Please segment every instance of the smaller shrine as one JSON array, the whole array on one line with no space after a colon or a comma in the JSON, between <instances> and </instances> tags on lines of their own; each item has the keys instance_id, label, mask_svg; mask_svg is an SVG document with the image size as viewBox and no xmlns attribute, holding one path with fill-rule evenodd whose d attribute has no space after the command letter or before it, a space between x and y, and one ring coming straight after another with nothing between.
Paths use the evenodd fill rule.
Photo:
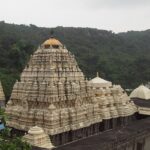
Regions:
<instances>
[{"instance_id":1,"label":"smaller shrine","mask_svg":"<svg viewBox=\"0 0 150 150\"><path fill-rule=\"evenodd\" d=\"M23 137L24 141L25 141L33 146L41 148L49 149L49 150L53 148L54 147L51 142L49 136L46 134L45 133L43 129L37 126L35 126L31 128L30 129L28 132L28 134L27 134Z\"/></svg>"},{"instance_id":2,"label":"smaller shrine","mask_svg":"<svg viewBox=\"0 0 150 150\"><path fill-rule=\"evenodd\" d=\"M5 97L4 93L1 82L0 83L0 108L4 108L5 106Z\"/></svg>"},{"instance_id":3,"label":"smaller shrine","mask_svg":"<svg viewBox=\"0 0 150 150\"><path fill-rule=\"evenodd\" d=\"M94 93L96 100L95 100L98 105L99 103L99 107L101 111L102 119L106 120L110 119L114 119L120 117L125 117L129 116L133 114L137 111L135 106L134 104L130 99L126 93L121 87L120 85L112 85L112 82L108 81L105 80L99 77L98 72L96 77L88 82L90 83L90 84Z\"/></svg>"},{"instance_id":4,"label":"smaller shrine","mask_svg":"<svg viewBox=\"0 0 150 150\"><path fill-rule=\"evenodd\" d=\"M134 101L135 104L138 110L138 113L141 115L146 115L146 116L150 115L150 89L149 89L145 86L144 85L140 85L140 86L133 90L130 95L131 100Z\"/></svg>"},{"instance_id":5,"label":"smaller shrine","mask_svg":"<svg viewBox=\"0 0 150 150\"><path fill-rule=\"evenodd\" d=\"M135 99L141 99L146 100L150 99L150 89L143 85L140 85L140 86L133 90L130 95L130 98Z\"/></svg>"}]
</instances>

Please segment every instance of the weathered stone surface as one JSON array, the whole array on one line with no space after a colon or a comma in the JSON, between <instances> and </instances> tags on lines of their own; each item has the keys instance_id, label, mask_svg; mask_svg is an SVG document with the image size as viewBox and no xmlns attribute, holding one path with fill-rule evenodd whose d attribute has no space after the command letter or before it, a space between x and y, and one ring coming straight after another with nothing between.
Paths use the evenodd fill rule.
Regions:
<instances>
[{"instance_id":1,"label":"weathered stone surface","mask_svg":"<svg viewBox=\"0 0 150 150\"><path fill-rule=\"evenodd\" d=\"M4 93L1 82L0 83L0 108L4 108L5 106L5 97Z\"/></svg>"},{"instance_id":2,"label":"weathered stone surface","mask_svg":"<svg viewBox=\"0 0 150 150\"><path fill-rule=\"evenodd\" d=\"M49 149L49 150L53 148L54 147L51 142L48 135L44 133L43 129L37 126L35 126L29 129L31 130L28 131L28 135L27 133L23 138L23 140L32 145L33 146L39 147L42 148Z\"/></svg>"},{"instance_id":3,"label":"weathered stone surface","mask_svg":"<svg viewBox=\"0 0 150 150\"><path fill-rule=\"evenodd\" d=\"M6 108L6 113L9 115L10 119L7 123L8 126L13 127L20 130L28 131L32 127L36 125L43 128L46 133L50 135L54 135L62 133L69 131L74 131L83 128L88 127L93 124L100 123L104 118L104 120L113 118L129 116L135 113L135 108L133 103L132 103L127 95L120 86L112 86L111 81L109 84L93 83L86 80L75 59L73 55L57 40L53 38L51 38L45 42L37 50L31 57L29 62L26 66L24 70L21 75L21 79L15 83L10 100L9 101Z\"/></svg>"},{"instance_id":4,"label":"weathered stone surface","mask_svg":"<svg viewBox=\"0 0 150 150\"><path fill-rule=\"evenodd\" d=\"M137 108L139 114L144 115L145 115L149 116L150 114L150 89L149 89L145 86L143 85L141 85L139 86L131 92L130 97L132 101L133 101Z\"/></svg>"},{"instance_id":5,"label":"weathered stone surface","mask_svg":"<svg viewBox=\"0 0 150 150\"><path fill-rule=\"evenodd\" d=\"M92 86L93 93L95 94L96 102L99 108L98 110L100 111L101 117L103 119L109 119L113 118L124 117L129 116L135 113L137 110L136 106L134 104L130 99L123 89L122 89L120 85L113 85L108 81L101 79L102 78L98 79L99 78L98 75L95 79L96 79L94 83L93 81L92 83L93 79L92 80L89 81L91 86ZM99 82L100 81L102 82Z\"/></svg>"}]
</instances>

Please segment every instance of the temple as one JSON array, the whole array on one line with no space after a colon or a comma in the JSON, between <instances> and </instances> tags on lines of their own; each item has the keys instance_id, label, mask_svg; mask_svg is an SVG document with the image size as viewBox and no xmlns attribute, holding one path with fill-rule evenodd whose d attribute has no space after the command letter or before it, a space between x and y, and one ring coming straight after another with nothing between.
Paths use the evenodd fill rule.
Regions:
<instances>
[{"instance_id":1,"label":"temple","mask_svg":"<svg viewBox=\"0 0 150 150\"><path fill-rule=\"evenodd\" d=\"M35 126L42 128L45 133L49 135L51 141L54 146L62 145L73 141L111 129L126 125L131 121L137 109L137 108L127 95L120 85L114 85L109 81L100 78L98 74L94 79L88 81L80 69L73 54L71 54L61 42L52 37L45 41L31 56L29 61L22 73L19 81L15 82L10 100L8 102L6 108L6 112L9 116L10 119L7 121L7 125L17 131L27 132L30 129Z\"/></svg>"},{"instance_id":2,"label":"temple","mask_svg":"<svg viewBox=\"0 0 150 150\"><path fill-rule=\"evenodd\" d=\"M31 130L28 131L28 135L27 133L23 138L23 140L29 143L33 146L41 148L50 149L52 149L54 147L51 142L48 135L44 133L43 129L37 126L35 126L29 129Z\"/></svg>"},{"instance_id":3,"label":"temple","mask_svg":"<svg viewBox=\"0 0 150 150\"><path fill-rule=\"evenodd\" d=\"M1 82L0 83L0 108L4 108L5 106L5 97L4 93Z\"/></svg>"},{"instance_id":4,"label":"temple","mask_svg":"<svg viewBox=\"0 0 150 150\"><path fill-rule=\"evenodd\" d=\"M137 108L139 114L145 116L149 116L150 114L150 89L143 85L140 85L140 86L133 90L130 95L131 100L134 102Z\"/></svg>"}]
</instances>

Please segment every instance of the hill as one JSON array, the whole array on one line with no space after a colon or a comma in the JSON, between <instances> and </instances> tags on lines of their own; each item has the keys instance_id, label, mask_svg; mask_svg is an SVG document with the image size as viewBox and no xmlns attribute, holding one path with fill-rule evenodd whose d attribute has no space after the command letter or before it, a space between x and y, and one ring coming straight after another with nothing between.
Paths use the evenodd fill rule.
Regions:
<instances>
[{"instance_id":1,"label":"hill","mask_svg":"<svg viewBox=\"0 0 150 150\"><path fill-rule=\"evenodd\" d=\"M142 83L147 83L150 79L150 30L142 31L139 32L135 31L131 31L129 32L116 34L109 31L87 28L60 27L52 28L44 28L33 25L28 26L22 25L9 24L2 21L0 24L0 79L2 82L7 99L9 98L13 85L16 80L19 80L19 76L23 69L30 56L43 41L50 37L51 32L54 32L55 37L57 37L60 41L66 45L68 50L69 50L75 55L81 69L85 73L86 77L91 78L95 76L97 71L99 72L101 77L111 81L116 84L121 84L125 88L134 88L138 85Z\"/></svg>"}]
</instances>

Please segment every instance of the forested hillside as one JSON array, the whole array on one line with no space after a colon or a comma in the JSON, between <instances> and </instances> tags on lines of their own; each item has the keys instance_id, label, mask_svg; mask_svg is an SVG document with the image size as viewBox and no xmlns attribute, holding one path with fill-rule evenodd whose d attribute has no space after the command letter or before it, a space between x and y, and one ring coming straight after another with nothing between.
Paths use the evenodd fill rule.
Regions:
<instances>
[{"instance_id":1,"label":"forested hillside","mask_svg":"<svg viewBox=\"0 0 150 150\"><path fill-rule=\"evenodd\" d=\"M34 25L27 26L23 25L8 24L4 22L0 22L0 79L2 82L7 99L9 98L13 85L16 79L19 79L19 76L30 56L42 42L51 36L51 32L53 31L56 38L66 45L67 49L71 51L75 55L79 65L82 70L88 78L94 77L97 71L100 73L101 77L111 81L116 84L121 84L125 88L133 88L141 83L145 83L150 81L150 30L138 32L129 32L125 33L115 34L110 31L86 28L61 27L53 28L41 28Z\"/></svg>"}]
</instances>

